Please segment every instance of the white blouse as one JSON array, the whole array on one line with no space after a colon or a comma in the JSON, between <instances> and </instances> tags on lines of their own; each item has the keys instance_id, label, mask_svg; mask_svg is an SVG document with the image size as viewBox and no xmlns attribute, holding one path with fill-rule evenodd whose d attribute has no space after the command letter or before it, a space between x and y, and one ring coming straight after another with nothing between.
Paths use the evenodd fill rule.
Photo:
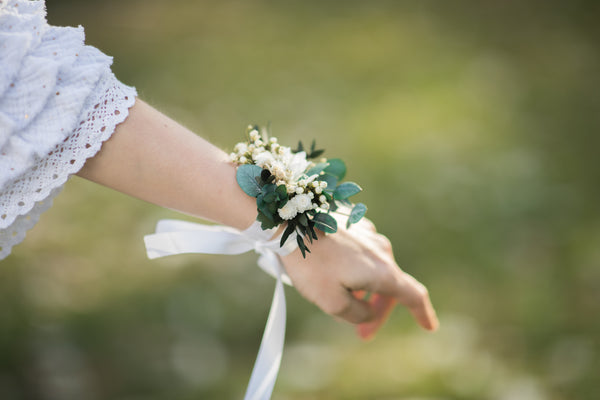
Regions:
<instances>
[{"instance_id":1,"label":"white blouse","mask_svg":"<svg viewBox=\"0 0 600 400\"><path fill-rule=\"evenodd\" d=\"M81 169L87 158L94 156L120 123L128 117L128 109L135 103L136 91L118 81L110 70L112 59L93 47L84 45L84 28L50 26L47 22L44 1L0 0L0 260L9 255L13 246L23 240L27 231L38 221L40 214L50 207L54 196L58 194L69 177Z\"/></svg>"}]
</instances>

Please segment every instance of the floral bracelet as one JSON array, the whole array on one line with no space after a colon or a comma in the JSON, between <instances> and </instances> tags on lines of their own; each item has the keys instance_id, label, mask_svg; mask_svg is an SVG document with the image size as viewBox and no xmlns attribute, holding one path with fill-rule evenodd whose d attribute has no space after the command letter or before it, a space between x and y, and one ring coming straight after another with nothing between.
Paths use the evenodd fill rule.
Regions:
<instances>
[{"instance_id":1,"label":"floral bracelet","mask_svg":"<svg viewBox=\"0 0 600 400\"><path fill-rule=\"evenodd\" d=\"M318 163L309 161L320 157L325 150L317 150L315 140L308 153L300 141L296 150L279 144L276 137L270 136L267 129L260 129L256 126L249 126L247 131L248 141L236 144L230 156L232 162L238 166L236 176L238 184L245 193L256 198L258 214L257 218L263 230L274 228L285 222L287 226L281 238L281 247L293 232L297 232L296 240L304 258L309 251L304 240L308 239L310 243L318 239L315 228L327 233L336 233L338 228L336 220L329 214L343 207L350 207L351 211L348 217L346 228L360 220L366 214L367 208L362 202L354 205L347 199L363 190L360 186L352 182L341 182L346 174L346 164L340 159L332 159L320 158Z\"/></svg>"}]
</instances>

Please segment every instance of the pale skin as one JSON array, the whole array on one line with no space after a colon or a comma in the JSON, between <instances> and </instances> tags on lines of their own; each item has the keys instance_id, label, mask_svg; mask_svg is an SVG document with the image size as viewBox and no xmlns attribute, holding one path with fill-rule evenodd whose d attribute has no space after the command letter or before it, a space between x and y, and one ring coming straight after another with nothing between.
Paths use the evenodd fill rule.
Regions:
<instances>
[{"instance_id":1,"label":"pale skin","mask_svg":"<svg viewBox=\"0 0 600 400\"><path fill-rule=\"evenodd\" d=\"M128 117L115 131L96 156L88 160L78 175L82 177L160 206L243 230L250 226L256 218L256 202L238 187L235 177L236 170L227 154L142 101L138 98ZM425 286L399 268L395 261L389 239L377 233L373 224L365 218L347 230L343 216L337 215L340 228L336 234L325 235L321 233L319 239L310 245L311 253L304 259L298 250L283 258L283 264L295 287L305 298L329 314L359 325L359 334L363 337L371 337L383 323L396 302L404 305L412 314L419 325L428 330L437 330L438 321ZM360 300L362 290L373 294L368 301Z\"/></svg>"}]
</instances>

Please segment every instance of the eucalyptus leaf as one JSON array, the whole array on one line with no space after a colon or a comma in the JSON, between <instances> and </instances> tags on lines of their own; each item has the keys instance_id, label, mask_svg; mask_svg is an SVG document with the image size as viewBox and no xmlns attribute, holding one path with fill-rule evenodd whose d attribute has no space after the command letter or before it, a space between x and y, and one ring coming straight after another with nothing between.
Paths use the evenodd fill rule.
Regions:
<instances>
[{"instance_id":1,"label":"eucalyptus leaf","mask_svg":"<svg viewBox=\"0 0 600 400\"><path fill-rule=\"evenodd\" d=\"M278 225L277 224L274 220L268 217L263 213L259 210L257 217L257 221L261 222L261 228L264 230L273 228Z\"/></svg>"},{"instance_id":2,"label":"eucalyptus leaf","mask_svg":"<svg viewBox=\"0 0 600 400\"><path fill-rule=\"evenodd\" d=\"M317 213L313 218L314 226L322 231L326 233L333 233L337 232L337 223L335 219L331 215L324 213Z\"/></svg>"},{"instance_id":3,"label":"eucalyptus leaf","mask_svg":"<svg viewBox=\"0 0 600 400\"><path fill-rule=\"evenodd\" d=\"M239 185L244 192L248 195L252 197L257 197L262 191L261 187L257 180L260 180L260 176L263 169L258 166L249 164L245 164L238 167L236 175L236 179Z\"/></svg>"},{"instance_id":4,"label":"eucalyptus leaf","mask_svg":"<svg viewBox=\"0 0 600 400\"><path fill-rule=\"evenodd\" d=\"M345 182L336 187L333 193L333 197L337 200L343 200L362 191L362 188L354 182Z\"/></svg>"},{"instance_id":5,"label":"eucalyptus leaf","mask_svg":"<svg viewBox=\"0 0 600 400\"><path fill-rule=\"evenodd\" d=\"M365 214L367 210L367 206L362 203L358 203L352 208L351 212L347 221L346 228L349 228L351 224L357 223Z\"/></svg>"},{"instance_id":6,"label":"eucalyptus leaf","mask_svg":"<svg viewBox=\"0 0 600 400\"><path fill-rule=\"evenodd\" d=\"M277 187L276 185L272 184L267 184L262 187L262 192L266 194L269 193L274 193Z\"/></svg>"},{"instance_id":7,"label":"eucalyptus leaf","mask_svg":"<svg viewBox=\"0 0 600 400\"><path fill-rule=\"evenodd\" d=\"M324 162L323 163L319 163L317 164L313 167L309 169L306 173L309 177L315 174L320 174L320 172L324 170L329 164L330 163Z\"/></svg>"},{"instance_id":8,"label":"eucalyptus leaf","mask_svg":"<svg viewBox=\"0 0 600 400\"><path fill-rule=\"evenodd\" d=\"M316 180L328 182L327 183L327 188L324 189L324 192L329 193L333 193L333 192L337 186L338 180L335 176L327 173L320 175Z\"/></svg>"},{"instance_id":9,"label":"eucalyptus leaf","mask_svg":"<svg viewBox=\"0 0 600 400\"><path fill-rule=\"evenodd\" d=\"M325 173L335 176L340 182L345 177L346 171L346 166L344 162L338 158L333 159L328 159L329 164L324 170Z\"/></svg>"},{"instance_id":10,"label":"eucalyptus leaf","mask_svg":"<svg viewBox=\"0 0 600 400\"><path fill-rule=\"evenodd\" d=\"M280 200L287 199L288 197L286 186L282 184L282 185L277 186L276 191Z\"/></svg>"},{"instance_id":11,"label":"eucalyptus leaf","mask_svg":"<svg viewBox=\"0 0 600 400\"><path fill-rule=\"evenodd\" d=\"M278 200L278 195L274 192L269 192L271 193L266 193L264 196L264 202L268 203L272 203Z\"/></svg>"}]
</instances>

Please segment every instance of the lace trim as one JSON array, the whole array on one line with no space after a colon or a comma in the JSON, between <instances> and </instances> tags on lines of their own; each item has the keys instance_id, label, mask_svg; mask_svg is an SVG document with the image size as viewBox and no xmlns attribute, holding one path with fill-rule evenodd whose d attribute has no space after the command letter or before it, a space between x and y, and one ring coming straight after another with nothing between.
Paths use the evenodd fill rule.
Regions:
<instances>
[{"instance_id":1,"label":"lace trim","mask_svg":"<svg viewBox=\"0 0 600 400\"><path fill-rule=\"evenodd\" d=\"M58 194L69 177L81 169L87 159L93 156L100 150L102 143L110 137L118 124L124 121L128 115L129 109L135 102L136 90L121 83L108 71L100 80L94 91L87 99L80 115L78 127L61 143L57 144L46 157L38 159L33 167L17 179L8 184L0 195L0 259L5 258L11 251L12 247L24 239L26 231L35 225L41 214L51 206L53 197Z\"/></svg>"}]
</instances>

